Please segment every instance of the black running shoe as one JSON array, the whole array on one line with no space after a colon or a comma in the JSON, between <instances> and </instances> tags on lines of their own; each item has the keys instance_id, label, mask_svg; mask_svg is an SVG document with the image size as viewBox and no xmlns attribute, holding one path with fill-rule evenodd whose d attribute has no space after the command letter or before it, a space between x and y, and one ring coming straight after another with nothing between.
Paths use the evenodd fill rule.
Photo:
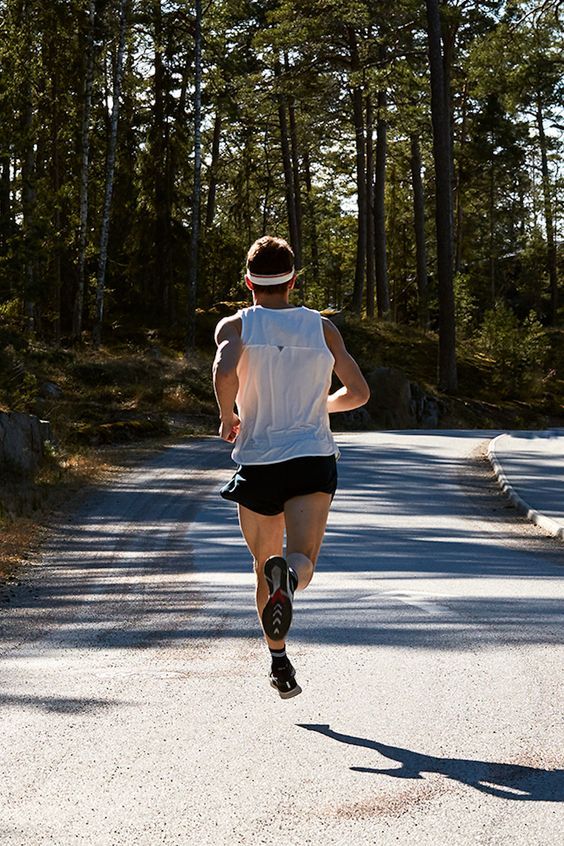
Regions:
<instances>
[{"instance_id":1,"label":"black running shoe","mask_svg":"<svg viewBox=\"0 0 564 846\"><path fill-rule=\"evenodd\" d=\"M279 695L282 699L288 699L298 695L303 691L295 679L295 670L289 661L283 668L272 668L270 675L270 683L272 687L278 691Z\"/></svg>"},{"instance_id":2,"label":"black running shoe","mask_svg":"<svg viewBox=\"0 0 564 846\"><path fill-rule=\"evenodd\" d=\"M269 638L275 641L282 641L290 628L292 617L293 582L289 568L284 558L277 556L272 556L265 562L264 571L269 591L269 597L266 605L262 613L262 622L265 633Z\"/></svg>"}]
</instances>

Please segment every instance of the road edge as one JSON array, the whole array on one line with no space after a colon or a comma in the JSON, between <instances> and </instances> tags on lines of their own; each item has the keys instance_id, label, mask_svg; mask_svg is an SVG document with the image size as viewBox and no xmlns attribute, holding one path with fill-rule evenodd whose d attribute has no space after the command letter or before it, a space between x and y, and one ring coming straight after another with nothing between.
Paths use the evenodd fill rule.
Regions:
<instances>
[{"instance_id":1,"label":"road edge","mask_svg":"<svg viewBox=\"0 0 564 846\"><path fill-rule=\"evenodd\" d=\"M527 519L540 527L554 537L564 540L564 528L556 521L552 518L535 509L520 496L509 481L498 458L496 451L496 442L507 435L507 433L502 433L491 440L488 446L487 452L488 458L493 469L499 486L501 490L507 497L517 510L524 514Z\"/></svg>"}]
</instances>

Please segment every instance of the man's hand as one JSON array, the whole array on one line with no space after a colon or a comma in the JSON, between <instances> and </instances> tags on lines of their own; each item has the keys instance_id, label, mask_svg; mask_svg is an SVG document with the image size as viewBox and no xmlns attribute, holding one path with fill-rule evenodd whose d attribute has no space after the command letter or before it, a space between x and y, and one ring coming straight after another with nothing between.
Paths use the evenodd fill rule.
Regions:
<instances>
[{"instance_id":1,"label":"man's hand","mask_svg":"<svg viewBox=\"0 0 564 846\"><path fill-rule=\"evenodd\" d=\"M231 443L235 441L239 433L240 427L240 418L234 412L230 417L222 419L221 420L219 431L219 435L222 439Z\"/></svg>"}]
</instances>

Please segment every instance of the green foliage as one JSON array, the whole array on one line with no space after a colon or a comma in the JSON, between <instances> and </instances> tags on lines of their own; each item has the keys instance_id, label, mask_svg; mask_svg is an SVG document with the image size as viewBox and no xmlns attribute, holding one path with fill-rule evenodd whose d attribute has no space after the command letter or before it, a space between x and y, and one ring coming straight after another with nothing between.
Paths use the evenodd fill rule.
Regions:
<instances>
[{"instance_id":1,"label":"green foliage","mask_svg":"<svg viewBox=\"0 0 564 846\"><path fill-rule=\"evenodd\" d=\"M495 307L486 311L484 319L476 337L476 347L479 352L491 358L495 363L495 368L492 374L492 383L505 397L514 396L526 396L533 391L537 391L546 366L550 347L548 335L532 310L522 325L510 308L503 303L498 303Z\"/></svg>"},{"instance_id":2,"label":"green foliage","mask_svg":"<svg viewBox=\"0 0 564 846\"><path fill-rule=\"evenodd\" d=\"M385 193L386 245L393 317L398 321L416 325L418 312L410 155L410 133L418 132L424 175L427 265L436 280L436 249L433 219L435 192L424 5L410 0L312 2L221 0L204 5L203 173L197 309L208 310L218 301L242 297L241 272L249 243L267 231L289 237L279 108L293 117L293 177L300 194L303 302L316 308L350 306L355 274L357 219L355 135L350 88L361 88L364 109L371 98L375 140L378 119L386 118L387 160ZM457 241L456 319L460 338L467 338L476 328L477 317L499 297L512 304L521 319L533 308L544 320L548 312L547 240L536 105L540 97L547 127L546 151L553 194L559 195L558 164L561 142L549 123L558 123L562 86L557 17L550 3L528 17L523 3L441 3L445 47L449 44L452 104ZM77 284L78 231L86 50L89 36L89 0L55 0L51 2L2 0L0 14L0 321L43 339L56 342L70 335ZM184 0L137 0L131 3L110 232L106 311L108 326L157 327L180 337L187 318L193 176L193 19ZM94 74L89 130L88 206L85 325L92 325L113 77L117 38L117 2L96 2ZM213 156L215 118L221 118L218 154ZM386 90L388 104L377 113L378 91ZM432 307L437 293L432 284L428 295Z\"/></svg>"},{"instance_id":3,"label":"green foliage","mask_svg":"<svg viewBox=\"0 0 564 846\"><path fill-rule=\"evenodd\" d=\"M457 337L462 340L470 337L475 327L477 318L477 300L472 288L472 282L468 274L457 273L454 278L455 313L455 317Z\"/></svg>"},{"instance_id":4,"label":"green foliage","mask_svg":"<svg viewBox=\"0 0 564 846\"><path fill-rule=\"evenodd\" d=\"M518 256L518 263L515 268L515 284L518 294L518 302L520 313L527 313L532 309L538 313L543 313L546 309L545 301L547 288L547 276L546 263L547 247L545 238L539 228L535 228L531 232Z\"/></svg>"},{"instance_id":5,"label":"green foliage","mask_svg":"<svg viewBox=\"0 0 564 846\"><path fill-rule=\"evenodd\" d=\"M13 372L13 377L8 379L6 394L8 405L11 411L25 412L29 412L33 407L37 395L38 385L37 377L32 373L28 371L21 372L18 370Z\"/></svg>"},{"instance_id":6,"label":"green foliage","mask_svg":"<svg viewBox=\"0 0 564 846\"><path fill-rule=\"evenodd\" d=\"M18 323L21 311L21 301L15 297L11 299L8 299L4 302L0 302L0 319L5 326L9 324L13 325Z\"/></svg>"}]
</instances>

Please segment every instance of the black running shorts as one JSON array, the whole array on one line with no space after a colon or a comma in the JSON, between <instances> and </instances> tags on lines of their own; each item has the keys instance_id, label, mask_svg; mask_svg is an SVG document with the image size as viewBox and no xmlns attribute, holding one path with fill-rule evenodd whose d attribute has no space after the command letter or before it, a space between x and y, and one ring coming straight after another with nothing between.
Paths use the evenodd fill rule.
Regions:
<instances>
[{"instance_id":1,"label":"black running shorts","mask_svg":"<svg viewBox=\"0 0 564 846\"><path fill-rule=\"evenodd\" d=\"M293 497L320 492L328 493L333 497L337 486L336 456L310 456L291 459L283 462L271 464L243 465L239 467L230 481L220 489L220 495L225 499L234 501L257 513L269 516L278 515L284 511L284 503Z\"/></svg>"}]
</instances>

